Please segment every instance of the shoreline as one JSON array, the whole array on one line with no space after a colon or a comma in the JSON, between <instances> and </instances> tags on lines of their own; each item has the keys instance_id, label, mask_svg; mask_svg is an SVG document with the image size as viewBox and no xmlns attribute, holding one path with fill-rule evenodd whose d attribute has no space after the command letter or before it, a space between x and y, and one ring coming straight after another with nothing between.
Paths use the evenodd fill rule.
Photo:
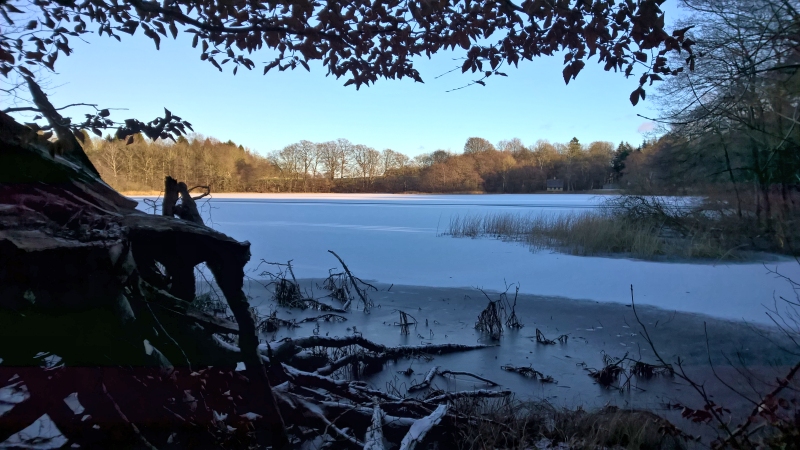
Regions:
<instances>
[{"instance_id":1,"label":"shoreline","mask_svg":"<svg viewBox=\"0 0 800 450\"><path fill-rule=\"evenodd\" d=\"M306 323L295 329L282 328L261 336L269 342L315 335L345 336L359 333L365 338L386 346L458 343L483 343L497 346L460 354L434 355L429 359L403 359L386 364L380 372L363 378L376 389L391 388L404 389L416 383L434 366L474 373L497 382L500 389L511 390L519 401L545 401L557 407L601 408L610 405L625 409L641 409L655 412L687 430L694 428L679 413L663 406L676 404L695 405L700 401L692 388L677 377L632 378L630 389L603 388L589 374L588 369L600 370L603 366L605 355L616 358L627 357L649 363L657 363L651 349L642 336L630 305L523 294L518 295L515 311L524 328L506 331L499 341L489 341L473 327L477 318L489 301L476 288L446 288L374 283L378 291L368 293L375 304L368 315L359 310L355 300L343 323L321 322L319 327ZM684 370L695 380L703 384L717 403L731 409L736 417L748 415L750 406L716 379L713 370L741 392L750 390L749 380L742 377L739 370L769 381L784 376L796 359L779 348L778 344L791 348L792 344L777 328L636 304L636 310L660 354L668 363L675 364L680 359ZM276 311L279 318L290 320L318 316L320 311L279 308L271 299L271 292L254 279L246 280L245 288L253 306L263 315ZM554 383L544 383L500 369L504 365L533 368L554 378ZM437 388L448 390L483 389L473 379L439 380ZM300 287L318 299L329 293L320 288L322 279L299 279ZM417 320L409 335L402 336L397 323L401 309ZM536 342L537 330L551 340L564 333L570 336L566 342L547 346ZM492 300L498 300L498 292L485 291ZM335 300L323 297L322 302L339 306ZM408 376L398 373L412 367L414 373ZM513 303L513 291L508 300Z\"/></svg>"},{"instance_id":2,"label":"shoreline","mask_svg":"<svg viewBox=\"0 0 800 450\"><path fill-rule=\"evenodd\" d=\"M479 288L472 286L431 286L411 284L388 283L371 279L363 280L378 288L378 291L368 291L372 294L383 295L387 293L395 294L399 292L417 295L424 295L428 297L454 298L459 295L466 296L479 303L488 301L482 291L495 301L504 291L488 288ZM557 295L546 295L524 292L519 292L517 296L519 308L525 302L533 302L546 307L546 315L556 310L562 313L575 308L587 308L603 316L620 313L632 312L633 308L630 302L602 301L583 298L574 298ZM662 306L643 303L634 298L636 310L641 314L650 314L659 320L669 316L672 321L679 316L696 325L713 322L728 327L744 327L768 333L777 332L779 328L772 322L753 322L743 319L736 319L699 312L666 308ZM325 295L326 291L321 288L324 278L304 277L296 277L298 284L314 297L333 304ZM271 279L247 276L245 280L245 290L252 289L259 292L260 298L264 299L265 291L270 291L263 286L270 283ZM514 296L513 284L507 292L508 301L513 302ZM198 286L205 284L198 281Z\"/></svg>"},{"instance_id":3,"label":"shoreline","mask_svg":"<svg viewBox=\"0 0 800 450\"><path fill-rule=\"evenodd\" d=\"M343 196L347 197L358 196L427 196L442 195L465 196L486 196L490 195L503 196L550 195L619 195L623 192L619 190L594 190L592 191L558 192L550 192L544 191L529 193L501 193L477 192L451 192L447 193L419 192L407 192L391 193L377 192L355 193L340 193L330 192L326 193L308 192L265 193L245 192L220 192L210 194L215 198L236 198L267 197L274 196L278 197L305 196ZM162 195L164 191L120 191L119 193L127 197L158 197Z\"/></svg>"}]
</instances>

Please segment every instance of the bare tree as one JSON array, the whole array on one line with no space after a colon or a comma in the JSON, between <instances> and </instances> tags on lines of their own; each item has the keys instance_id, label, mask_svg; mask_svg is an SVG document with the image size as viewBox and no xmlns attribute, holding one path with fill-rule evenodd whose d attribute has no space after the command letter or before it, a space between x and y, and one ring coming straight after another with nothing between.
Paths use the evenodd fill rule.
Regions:
<instances>
[{"instance_id":1,"label":"bare tree","mask_svg":"<svg viewBox=\"0 0 800 450\"><path fill-rule=\"evenodd\" d=\"M318 159L321 163L325 174L332 182L335 178L337 170L339 170L339 162L337 145L337 141L328 141L317 144Z\"/></svg>"},{"instance_id":2,"label":"bare tree","mask_svg":"<svg viewBox=\"0 0 800 450\"><path fill-rule=\"evenodd\" d=\"M689 32L698 49L697 56L684 62L687 69L660 86L657 99L662 111L658 120L671 126L673 133L681 137L687 155L682 158L693 164L702 159L707 167L710 162L718 161L718 169L709 171L709 177L724 175L730 182L741 208L740 185L751 184L757 193L755 214L769 230L774 224L770 193L773 185L780 185L784 198L789 184L796 183L800 167L797 150L800 144L800 91L798 85L800 62L800 16L795 2L784 0L684 0L682 4L694 14L686 22L696 26Z\"/></svg>"},{"instance_id":3,"label":"bare tree","mask_svg":"<svg viewBox=\"0 0 800 450\"><path fill-rule=\"evenodd\" d=\"M296 143L285 147L276 154L276 162L282 173L284 178L289 180L289 190L294 191L294 183L297 179L300 173L300 169L302 168L302 160L300 156L300 145Z\"/></svg>"},{"instance_id":4,"label":"bare tree","mask_svg":"<svg viewBox=\"0 0 800 450\"><path fill-rule=\"evenodd\" d=\"M401 154L390 149L384 149L381 153L380 157L381 159L381 171L380 175L383 175L392 170L398 168L398 155Z\"/></svg>"},{"instance_id":5,"label":"bare tree","mask_svg":"<svg viewBox=\"0 0 800 450\"><path fill-rule=\"evenodd\" d=\"M315 143L312 150L313 154L312 161L310 166L310 170L312 177L312 179L316 180L319 174L319 167L323 160L324 156L322 152L323 150L321 144Z\"/></svg>"},{"instance_id":6,"label":"bare tree","mask_svg":"<svg viewBox=\"0 0 800 450\"><path fill-rule=\"evenodd\" d=\"M339 173L339 178L344 178L350 174L350 166L354 149L354 145L349 140L342 138L336 140L336 144L335 151Z\"/></svg>"},{"instance_id":7,"label":"bare tree","mask_svg":"<svg viewBox=\"0 0 800 450\"><path fill-rule=\"evenodd\" d=\"M97 144L92 152L86 152L91 156L97 155L105 168L107 168L115 180L119 177L123 170L124 162L123 151L124 153L124 147L122 143L118 142L112 142L102 141Z\"/></svg>"},{"instance_id":8,"label":"bare tree","mask_svg":"<svg viewBox=\"0 0 800 450\"><path fill-rule=\"evenodd\" d=\"M312 168L315 164L316 154L316 144L306 140L301 140L298 144L297 148L298 168L303 178L303 192L308 191L308 180Z\"/></svg>"},{"instance_id":9,"label":"bare tree","mask_svg":"<svg viewBox=\"0 0 800 450\"><path fill-rule=\"evenodd\" d=\"M487 140L483 138L477 137L469 137L464 146L464 153L467 154L477 153L495 150L494 146Z\"/></svg>"},{"instance_id":10,"label":"bare tree","mask_svg":"<svg viewBox=\"0 0 800 450\"><path fill-rule=\"evenodd\" d=\"M364 183L364 189L371 183L373 178L377 175L381 162L381 156L379 152L372 148L364 145L359 144L352 147L352 151L353 161Z\"/></svg>"},{"instance_id":11,"label":"bare tree","mask_svg":"<svg viewBox=\"0 0 800 450\"><path fill-rule=\"evenodd\" d=\"M526 148L522 142L520 138L513 138L509 140L503 140L498 142L497 149L501 151L512 153L516 154L522 151Z\"/></svg>"}]
</instances>

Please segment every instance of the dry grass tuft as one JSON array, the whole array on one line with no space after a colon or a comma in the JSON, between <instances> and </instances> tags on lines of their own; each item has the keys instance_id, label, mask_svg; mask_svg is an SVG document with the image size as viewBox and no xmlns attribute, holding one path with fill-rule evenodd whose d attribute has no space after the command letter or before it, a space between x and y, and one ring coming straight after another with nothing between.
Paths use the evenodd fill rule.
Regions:
<instances>
[{"instance_id":1,"label":"dry grass tuft","mask_svg":"<svg viewBox=\"0 0 800 450\"><path fill-rule=\"evenodd\" d=\"M609 407L590 413L581 409L571 410L557 408L545 402L525 403L510 399L463 399L454 404L455 409L461 413L483 417L482 421L457 424L455 440L458 444L457 448L464 450L505 449L528 449L547 444L555 449L561 443L572 449L619 448L632 449L682 449L687 447L682 440L663 432L663 428L669 428L669 422L650 412Z\"/></svg>"},{"instance_id":2,"label":"dry grass tuft","mask_svg":"<svg viewBox=\"0 0 800 450\"><path fill-rule=\"evenodd\" d=\"M477 215L457 216L451 218L446 234L456 237L490 237L526 243L535 249L552 249L569 254L585 256L620 254L642 259L656 259L664 257L694 259L742 259L744 250L752 248L744 231L734 228L733 221L725 211L714 210L679 201L673 203L653 198L626 196L613 198L598 210L575 213L553 214L490 213L482 216ZM741 219L737 219L736 224L741 227Z\"/></svg>"}]
</instances>

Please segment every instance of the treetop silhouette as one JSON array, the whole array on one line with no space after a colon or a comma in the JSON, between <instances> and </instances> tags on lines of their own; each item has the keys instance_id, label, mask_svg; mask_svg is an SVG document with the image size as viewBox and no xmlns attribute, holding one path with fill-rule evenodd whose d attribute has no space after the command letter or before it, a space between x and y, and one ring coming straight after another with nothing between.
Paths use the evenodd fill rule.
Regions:
<instances>
[{"instance_id":1,"label":"treetop silhouette","mask_svg":"<svg viewBox=\"0 0 800 450\"><path fill-rule=\"evenodd\" d=\"M423 82L412 59L459 47L467 51L460 70L481 77L473 82L481 84L491 75L505 76L500 66L565 51L563 76L566 83L578 75L588 58L595 55L606 71L621 70L629 77L637 64L646 69L630 99L634 104L645 95L644 84L681 70L669 67L666 54L684 52L691 61L693 40L684 37L687 28L667 33L661 5L665 0L526 0L518 4L512 1L400 0L320 1L170 0L162 2L139 0L0 0L0 12L9 26L0 37L0 73L7 76L14 71L32 78L32 67L41 66L53 71L59 55L69 56L73 51L69 40L97 33L120 40L122 35L140 31L159 47L161 39L191 33L193 47L200 47L200 58L220 70L227 65L236 74L239 68L256 69L253 54L260 50L271 50L269 59L263 63L263 71L294 69L299 66L309 70L311 61L320 61L331 76L346 78L345 85L365 86L382 78L409 78Z\"/></svg>"}]
</instances>

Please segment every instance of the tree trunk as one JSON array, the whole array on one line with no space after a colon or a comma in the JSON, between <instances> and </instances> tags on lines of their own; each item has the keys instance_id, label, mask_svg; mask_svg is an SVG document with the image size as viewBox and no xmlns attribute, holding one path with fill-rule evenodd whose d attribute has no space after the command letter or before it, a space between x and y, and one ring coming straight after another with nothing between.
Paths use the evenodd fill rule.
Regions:
<instances>
[{"instance_id":1,"label":"tree trunk","mask_svg":"<svg viewBox=\"0 0 800 450\"><path fill-rule=\"evenodd\" d=\"M265 439L271 436L273 448L283 449L289 445L283 421L258 350L258 340L255 321L249 309L249 303L243 290L244 266L250 260L249 243L245 242L238 247L238 252L227 250L218 252L205 261L226 299L239 327L239 344L248 375L251 381L253 398L262 399L257 404L260 408L256 413L261 415L265 426L270 430L270 434L264 434ZM170 213L199 226L206 227L186 184L175 180L169 176L165 178L164 215ZM192 299L194 298L194 261L187 258L177 265L181 274L181 282L191 283ZM181 201L181 205L174 205L179 196ZM188 286L180 289L188 291ZM176 281L173 276L173 287Z\"/></svg>"}]
</instances>

